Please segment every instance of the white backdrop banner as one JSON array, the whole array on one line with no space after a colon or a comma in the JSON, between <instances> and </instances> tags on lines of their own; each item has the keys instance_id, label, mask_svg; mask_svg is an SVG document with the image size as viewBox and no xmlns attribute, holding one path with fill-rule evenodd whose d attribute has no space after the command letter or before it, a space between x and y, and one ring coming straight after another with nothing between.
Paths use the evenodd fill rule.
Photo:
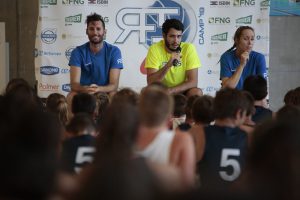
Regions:
<instances>
[{"instance_id":1,"label":"white backdrop banner","mask_svg":"<svg viewBox=\"0 0 300 200\"><path fill-rule=\"evenodd\" d=\"M185 27L182 41L194 43L203 66L199 70L198 85L205 93L213 95L220 87L219 73L220 67L218 62L221 54L233 45L233 35L237 27L244 25L252 26L255 30L256 36L255 50L261 52L266 56L267 66L269 62L269 20L270 0L150 0L40 0L38 21L36 37L35 62L35 73L38 84L38 93L41 97L45 97L54 92L65 94L70 91L68 62L71 52L75 47L89 41L85 32L86 26L85 22L86 16L94 12L101 14L105 21L107 30L106 41L119 47L122 53L124 66L120 79L120 87L130 87L137 91L146 85L146 78L144 66L144 60L150 45L162 39L161 27L166 18L176 18L181 20Z\"/></svg>"}]
</instances>

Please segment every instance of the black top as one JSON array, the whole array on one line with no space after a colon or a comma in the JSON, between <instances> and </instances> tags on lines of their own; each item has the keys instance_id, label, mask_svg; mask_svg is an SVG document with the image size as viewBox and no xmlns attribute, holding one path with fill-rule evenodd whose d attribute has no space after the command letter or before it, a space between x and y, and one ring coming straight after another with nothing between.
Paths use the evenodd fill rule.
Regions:
<instances>
[{"instance_id":1,"label":"black top","mask_svg":"<svg viewBox=\"0 0 300 200\"><path fill-rule=\"evenodd\" d=\"M237 179L240 175L245 164L245 157L247 146L247 135L245 132L238 128L223 127L214 125L215 126L208 126L204 128L205 134L205 148L202 160L197 163L197 169L199 174L200 172L201 187L209 189L226 190L231 183Z\"/></svg>"}]
</instances>

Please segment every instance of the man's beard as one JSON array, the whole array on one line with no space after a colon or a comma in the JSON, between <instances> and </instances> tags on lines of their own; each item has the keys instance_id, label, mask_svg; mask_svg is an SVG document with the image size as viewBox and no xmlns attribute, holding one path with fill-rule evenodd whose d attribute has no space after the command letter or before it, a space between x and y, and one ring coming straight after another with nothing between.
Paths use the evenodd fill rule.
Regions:
<instances>
[{"instance_id":1,"label":"man's beard","mask_svg":"<svg viewBox=\"0 0 300 200\"><path fill-rule=\"evenodd\" d=\"M166 41L165 40L165 45L167 48L168 49L173 52L176 52L177 51L177 47L176 49L172 48L171 47L170 43ZM179 45L180 47L180 44Z\"/></svg>"},{"instance_id":2,"label":"man's beard","mask_svg":"<svg viewBox=\"0 0 300 200\"><path fill-rule=\"evenodd\" d=\"M98 39L100 40L95 41L91 38L89 38L90 43L92 43L94 45L98 45L102 43L103 41L103 37L101 38Z\"/></svg>"}]
</instances>

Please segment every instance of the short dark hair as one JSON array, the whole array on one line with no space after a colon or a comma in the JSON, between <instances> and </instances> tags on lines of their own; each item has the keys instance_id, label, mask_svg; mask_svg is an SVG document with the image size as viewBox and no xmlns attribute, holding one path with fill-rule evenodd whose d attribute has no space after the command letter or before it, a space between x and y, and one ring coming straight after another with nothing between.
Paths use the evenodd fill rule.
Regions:
<instances>
[{"instance_id":1,"label":"short dark hair","mask_svg":"<svg viewBox=\"0 0 300 200\"><path fill-rule=\"evenodd\" d=\"M239 110L246 111L247 111L249 106L249 102L246 95L241 91L236 89L229 88L225 88L218 91L214 100L214 113L215 119L224 119L228 118L235 119L236 115Z\"/></svg>"},{"instance_id":2,"label":"short dark hair","mask_svg":"<svg viewBox=\"0 0 300 200\"><path fill-rule=\"evenodd\" d=\"M179 94L175 94L173 95L174 103L173 116L176 117L180 117L184 115L185 114L185 110L187 102L187 97L184 95L180 93Z\"/></svg>"},{"instance_id":3,"label":"short dark hair","mask_svg":"<svg viewBox=\"0 0 300 200\"><path fill-rule=\"evenodd\" d=\"M192 109L192 116L195 122L198 123L200 122L204 124L208 124L214 120L213 104L214 100L213 97L206 95L204 95L199 97L194 101Z\"/></svg>"},{"instance_id":4,"label":"short dark hair","mask_svg":"<svg viewBox=\"0 0 300 200\"><path fill-rule=\"evenodd\" d=\"M260 75L251 75L247 77L244 82L243 87L244 90L249 92L253 97L256 101L264 99L267 95L268 94L267 87L267 82L265 78Z\"/></svg>"},{"instance_id":5,"label":"short dark hair","mask_svg":"<svg viewBox=\"0 0 300 200\"><path fill-rule=\"evenodd\" d=\"M167 34L171 28L174 28L175 29L183 32L184 30L184 26L181 21L180 21L177 19L169 19L165 20L165 21L162 26L162 32L165 34Z\"/></svg>"},{"instance_id":6,"label":"short dark hair","mask_svg":"<svg viewBox=\"0 0 300 200\"><path fill-rule=\"evenodd\" d=\"M72 111L74 115L81 112L87 113L91 115L92 115L95 113L96 109L96 97L93 96L93 95L86 93L79 93L75 95L72 100Z\"/></svg>"},{"instance_id":7,"label":"short dark hair","mask_svg":"<svg viewBox=\"0 0 300 200\"><path fill-rule=\"evenodd\" d=\"M91 14L87 16L86 22L87 26L88 26L90 22L95 21L101 21L103 25L104 30L105 28L105 23L102 16L96 13L91 13Z\"/></svg>"}]
</instances>

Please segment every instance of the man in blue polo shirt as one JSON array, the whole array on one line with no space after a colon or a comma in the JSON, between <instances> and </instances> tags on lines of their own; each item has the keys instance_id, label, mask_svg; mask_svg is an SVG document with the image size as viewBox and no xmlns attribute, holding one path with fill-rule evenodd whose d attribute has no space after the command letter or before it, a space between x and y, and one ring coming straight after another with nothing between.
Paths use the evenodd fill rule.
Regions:
<instances>
[{"instance_id":1,"label":"man in blue polo shirt","mask_svg":"<svg viewBox=\"0 0 300 200\"><path fill-rule=\"evenodd\" d=\"M95 13L87 16L86 22L87 26L86 33L89 39L89 42L75 48L72 52L71 57L69 62L70 70L71 93L67 96L72 97L76 93L86 93L93 94L97 92L104 92L112 95L118 88L120 72L123 67L122 58L121 53L119 48L104 41L105 35L106 33L105 24L102 17Z\"/></svg>"}]
</instances>

